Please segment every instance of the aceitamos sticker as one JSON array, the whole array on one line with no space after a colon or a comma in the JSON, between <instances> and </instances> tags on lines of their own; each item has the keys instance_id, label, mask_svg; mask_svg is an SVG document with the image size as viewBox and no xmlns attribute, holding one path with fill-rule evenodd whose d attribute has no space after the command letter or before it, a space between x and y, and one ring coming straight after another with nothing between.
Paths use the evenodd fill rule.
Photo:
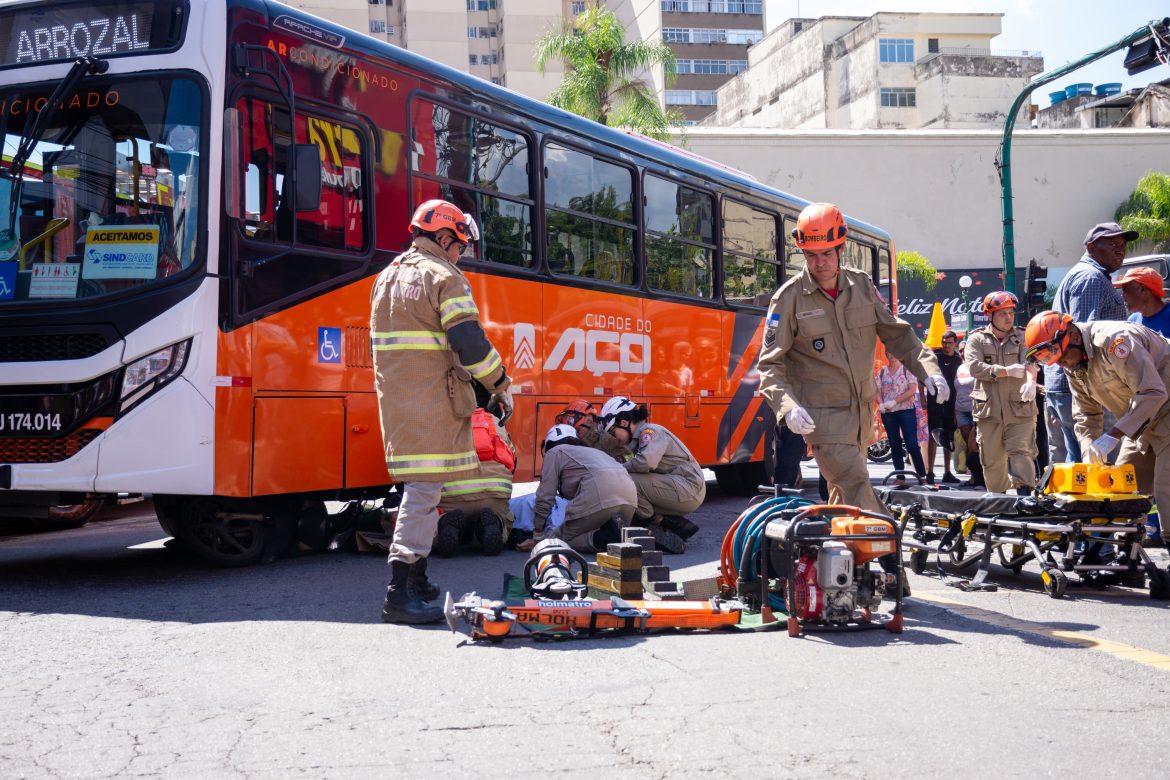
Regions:
<instances>
[{"instance_id":1,"label":"aceitamos sticker","mask_svg":"<svg viewBox=\"0 0 1170 780\"><path fill-rule=\"evenodd\" d=\"M84 277L88 279L155 279L159 252L160 227L150 225L129 225L125 226L103 226L88 228L86 235L86 246L82 271Z\"/></svg>"}]
</instances>

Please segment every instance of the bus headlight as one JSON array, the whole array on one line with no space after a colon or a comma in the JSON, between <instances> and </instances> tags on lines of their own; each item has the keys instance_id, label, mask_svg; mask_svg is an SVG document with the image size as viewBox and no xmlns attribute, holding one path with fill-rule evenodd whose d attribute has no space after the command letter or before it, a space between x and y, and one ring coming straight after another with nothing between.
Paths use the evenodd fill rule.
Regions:
<instances>
[{"instance_id":1,"label":"bus headlight","mask_svg":"<svg viewBox=\"0 0 1170 780\"><path fill-rule=\"evenodd\" d=\"M190 351L192 340L188 340L163 348L128 365L123 373L120 411L125 412L181 374Z\"/></svg>"}]
</instances>

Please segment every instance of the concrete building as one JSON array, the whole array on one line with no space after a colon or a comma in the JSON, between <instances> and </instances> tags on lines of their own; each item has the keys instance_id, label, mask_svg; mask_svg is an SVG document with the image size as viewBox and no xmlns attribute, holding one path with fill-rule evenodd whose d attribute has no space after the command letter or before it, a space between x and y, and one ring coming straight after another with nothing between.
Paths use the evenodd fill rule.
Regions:
<instances>
[{"instance_id":1,"label":"concrete building","mask_svg":"<svg viewBox=\"0 0 1170 780\"><path fill-rule=\"evenodd\" d=\"M703 123L710 126L820 129L966 129L1002 126L1008 107L1030 79L1044 70L1040 52L995 52L989 44L1001 31L1002 14L878 13L868 17L829 17L786 20L748 51L749 67L718 90L716 111Z\"/></svg>"},{"instance_id":2,"label":"concrete building","mask_svg":"<svg viewBox=\"0 0 1170 780\"><path fill-rule=\"evenodd\" d=\"M1072 85L1065 91L1049 93L1051 104L1036 111L1034 126L1039 129L1081 128L1085 129L1119 127L1142 128L1170 128L1170 78L1144 87L1121 92L1119 84L1101 84L1089 92L1088 84ZM1078 86L1085 88L1082 94L1067 95L1069 91L1076 93Z\"/></svg>"},{"instance_id":3,"label":"concrete building","mask_svg":"<svg viewBox=\"0 0 1170 780\"><path fill-rule=\"evenodd\" d=\"M811 132L697 127L685 131L688 150L746 172L765 183L809 200L835 202L850 214L889 231L898 249L919 251L941 270L996 268L1001 264L1002 225L1001 190L995 162L1001 139L1000 130L832 131ZM1017 130L1011 146L1017 268L1026 268L1032 258L1052 268L1052 278L1081 258L1085 232L1096 223L1113 220L1118 205L1127 199L1141 177L1170 158L1170 130L1130 129L1088 130Z\"/></svg>"},{"instance_id":4,"label":"concrete building","mask_svg":"<svg viewBox=\"0 0 1170 780\"><path fill-rule=\"evenodd\" d=\"M764 37L763 0L609 0L608 5L629 30L628 40L662 40L676 56L676 79L667 89L661 69L644 77L654 87L666 109L681 112L687 124L695 123L714 112L718 88L748 67L748 48Z\"/></svg>"},{"instance_id":5,"label":"concrete building","mask_svg":"<svg viewBox=\"0 0 1170 780\"><path fill-rule=\"evenodd\" d=\"M564 70L559 62L549 63L545 74L538 73L535 66L535 42L550 29L559 29L565 21L584 10L584 0L542 0L535 2L496 0L281 0L289 4L336 23L387 41L456 68L539 99L544 99L561 80Z\"/></svg>"}]
</instances>

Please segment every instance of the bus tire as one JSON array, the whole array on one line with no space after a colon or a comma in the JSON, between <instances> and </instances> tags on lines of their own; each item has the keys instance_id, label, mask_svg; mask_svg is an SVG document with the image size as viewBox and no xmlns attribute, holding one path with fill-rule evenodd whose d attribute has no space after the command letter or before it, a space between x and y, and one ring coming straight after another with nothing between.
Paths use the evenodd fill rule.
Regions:
<instances>
[{"instance_id":1,"label":"bus tire","mask_svg":"<svg viewBox=\"0 0 1170 780\"><path fill-rule=\"evenodd\" d=\"M72 505L53 506L49 507L47 517L33 519L33 524L43 530L49 531L79 528L85 525L95 517L104 504L104 496L89 495L84 502Z\"/></svg>"},{"instance_id":2,"label":"bus tire","mask_svg":"<svg viewBox=\"0 0 1170 780\"><path fill-rule=\"evenodd\" d=\"M164 527L170 530L185 549L206 563L219 568L236 568L273 560L283 549L288 540L287 523L267 517L246 517L260 513L239 511L237 507L226 507L218 501L201 497L170 497L175 504ZM280 534L282 526L286 532Z\"/></svg>"},{"instance_id":3,"label":"bus tire","mask_svg":"<svg viewBox=\"0 0 1170 780\"><path fill-rule=\"evenodd\" d=\"M721 492L726 495L743 496L754 496L758 491L758 486L767 481L764 462L752 462L750 463L721 465L713 468L717 484Z\"/></svg>"}]
</instances>

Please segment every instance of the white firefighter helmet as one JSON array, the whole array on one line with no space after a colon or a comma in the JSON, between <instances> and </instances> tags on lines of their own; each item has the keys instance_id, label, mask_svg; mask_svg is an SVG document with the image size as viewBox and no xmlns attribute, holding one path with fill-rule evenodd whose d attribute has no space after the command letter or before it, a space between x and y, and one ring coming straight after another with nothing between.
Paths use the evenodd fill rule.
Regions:
<instances>
[{"instance_id":1,"label":"white firefighter helmet","mask_svg":"<svg viewBox=\"0 0 1170 780\"><path fill-rule=\"evenodd\" d=\"M600 417L603 422L606 431L611 431L619 414L636 411L637 407L628 397L622 396L615 396L604 403L600 412Z\"/></svg>"},{"instance_id":2,"label":"white firefighter helmet","mask_svg":"<svg viewBox=\"0 0 1170 780\"><path fill-rule=\"evenodd\" d=\"M567 439L577 437L577 432L573 426L566 424L556 424L550 428L545 437L542 447L542 451L547 451L550 444L563 441Z\"/></svg>"}]
</instances>

